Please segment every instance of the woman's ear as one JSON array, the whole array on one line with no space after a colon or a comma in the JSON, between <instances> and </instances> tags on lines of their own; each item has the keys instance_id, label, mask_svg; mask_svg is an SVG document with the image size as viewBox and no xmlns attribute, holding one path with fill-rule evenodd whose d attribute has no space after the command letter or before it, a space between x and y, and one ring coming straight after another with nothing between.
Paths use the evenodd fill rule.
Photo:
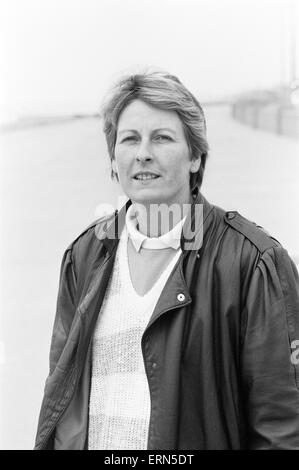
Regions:
<instances>
[{"instance_id":1,"label":"woman's ear","mask_svg":"<svg viewBox=\"0 0 299 470\"><path fill-rule=\"evenodd\" d=\"M116 161L114 158L111 163L113 173L114 172L117 176L118 172Z\"/></svg>"},{"instance_id":2,"label":"woman's ear","mask_svg":"<svg viewBox=\"0 0 299 470\"><path fill-rule=\"evenodd\" d=\"M197 159L193 159L191 160L190 171L191 173L195 173L199 171L200 166L201 162L201 158L199 156Z\"/></svg>"}]
</instances>

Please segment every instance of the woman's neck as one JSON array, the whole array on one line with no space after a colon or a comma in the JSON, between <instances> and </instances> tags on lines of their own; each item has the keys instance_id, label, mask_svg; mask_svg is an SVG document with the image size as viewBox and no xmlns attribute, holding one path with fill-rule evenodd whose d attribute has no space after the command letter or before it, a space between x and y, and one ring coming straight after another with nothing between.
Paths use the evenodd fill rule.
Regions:
<instances>
[{"instance_id":1,"label":"woman's neck","mask_svg":"<svg viewBox=\"0 0 299 470\"><path fill-rule=\"evenodd\" d=\"M159 237L173 229L173 228L183 217L187 215L187 210L192 201L192 196L190 195L190 200L183 204L173 204L169 206L165 203L157 204L159 203L144 204L133 202L134 209L138 220L138 228L139 232L149 237Z\"/></svg>"}]
</instances>

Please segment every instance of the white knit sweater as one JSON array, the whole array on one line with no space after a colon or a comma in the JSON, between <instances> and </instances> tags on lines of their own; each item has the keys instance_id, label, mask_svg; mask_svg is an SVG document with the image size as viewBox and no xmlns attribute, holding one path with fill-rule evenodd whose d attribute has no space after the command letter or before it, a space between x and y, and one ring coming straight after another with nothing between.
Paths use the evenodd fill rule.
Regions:
<instances>
[{"instance_id":1,"label":"white knit sweater","mask_svg":"<svg viewBox=\"0 0 299 470\"><path fill-rule=\"evenodd\" d=\"M89 449L104 449L108 450L129 449L147 449L147 443L150 414L150 395L143 360L141 345L141 338L168 277L181 253L179 248L176 254L160 277L150 290L143 296L138 295L132 284L128 263L127 248L128 237L125 225L118 247L113 272L108 285L93 337L92 352L92 373L89 415Z\"/></svg>"}]
</instances>

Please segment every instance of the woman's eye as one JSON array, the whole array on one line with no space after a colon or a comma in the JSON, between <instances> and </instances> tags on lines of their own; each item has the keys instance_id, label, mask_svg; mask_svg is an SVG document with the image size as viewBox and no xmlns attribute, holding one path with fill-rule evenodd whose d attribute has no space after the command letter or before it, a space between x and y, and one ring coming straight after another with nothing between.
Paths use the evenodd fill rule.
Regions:
<instances>
[{"instance_id":1,"label":"woman's eye","mask_svg":"<svg viewBox=\"0 0 299 470\"><path fill-rule=\"evenodd\" d=\"M156 138L156 140L171 140L171 138L169 136L165 135L157 135Z\"/></svg>"},{"instance_id":2,"label":"woman's eye","mask_svg":"<svg viewBox=\"0 0 299 470\"><path fill-rule=\"evenodd\" d=\"M128 141L132 141L136 140L136 136L129 136L125 138L124 138L122 142Z\"/></svg>"},{"instance_id":3,"label":"woman's eye","mask_svg":"<svg viewBox=\"0 0 299 470\"><path fill-rule=\"evenodd\" d=\"M153 138L157 141L169 141L172 139L169 136L165 135L158 135ZM123 139L122 142L133 142L138 140L138 137L136 136L128 136Z\"/></svg>"}]
</instances>

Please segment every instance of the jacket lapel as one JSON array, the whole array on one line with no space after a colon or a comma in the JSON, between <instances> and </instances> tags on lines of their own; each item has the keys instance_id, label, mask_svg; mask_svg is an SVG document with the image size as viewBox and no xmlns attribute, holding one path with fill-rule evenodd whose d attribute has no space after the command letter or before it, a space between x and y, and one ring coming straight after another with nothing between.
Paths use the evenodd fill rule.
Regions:
<instances>
[{"instance_id":1,"label":"jacket lapel","mask_svg":"<svg viewBox=\"0 0 299 470\"><path fill-rule=\"evenodd\" d=\"M163 289L155 307L146 329L147 329L161 316L168 311L183 307L191 303L191 297L189 293L188 288L185 281L183 273L182 266L183 259L182 254L177 263L169 277Z\"/></svg>"},{"instance_id":2,"label":"jacket lapel","mask_svg":"<svg viewBox=\"0 0 299 470\"><path fill-rule=\"evenodd\" d=\"M189 291L193 280L195 269L198 264L200 253L208 236L213 217L212 217L214 206L210 205L199 191L195 195L194 200L186 219L182 233L181 244L182 254L167 281L164 287L156 305L146 329L147 329L161 316L168 311L187 306L193 301ZM201 215L196 217L195 210L201 210Z\"/></svg>"},{"instance_id":3,"label":"jacket lapel","mask_svg":"<svg viewBox=\"0 0 299 470\"><path fill-rule=\"evenodd\" d=\"M148 327L160 317L165 312L188 305L192 301L189 290L198 255L208 234L209 228L212 222L212 214L214 207L208 203L197 188L197 192L194 195L194 200L187 215L182 234L181 243L182 254L167 281L159 298L148 325ZM89 333L93 331L104 296L107 285L112 272L117 247L122 230L125 224L125 219L127 210L132 203L130 199L127 202L115 216L108 220L103 230L102 241L107 251L103 264L98 267L93 274L88 291L80 304L79 308L83 319L87 312L92 312L88 329ZM202 211L201 216L196 218L196 210Z\"/></svg>"}]
</instances>

